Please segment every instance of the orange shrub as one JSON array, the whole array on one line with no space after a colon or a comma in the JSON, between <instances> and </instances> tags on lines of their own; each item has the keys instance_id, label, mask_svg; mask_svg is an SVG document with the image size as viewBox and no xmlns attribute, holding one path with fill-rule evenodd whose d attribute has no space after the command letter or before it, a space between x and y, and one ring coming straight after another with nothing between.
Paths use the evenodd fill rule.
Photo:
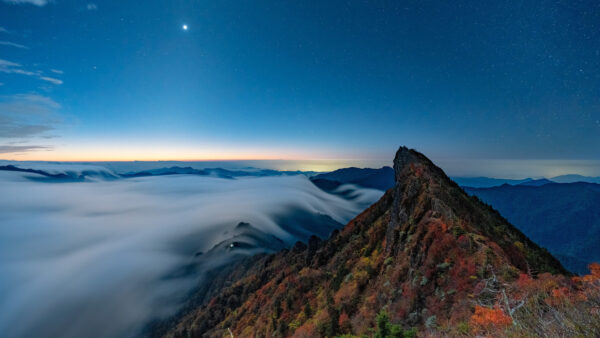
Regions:
<instances>
[{"instance_id":1,"label":"orange shrub","mask_svg":"<svg viewBox=\"0 0 600 338\"><path fill-rule=\"evenodd\" d=\"M471 325L476 332L482 331L486 331L492 329L505 328L512 324L512 321L510 317L504 313L504 311L498 307L490 308L485 307L477 305L475 309L475 313L470 318Z\"/></svg>"},{"instance_id":2,"label":"orange shrub","mask_svg":"<svg viewBox=\"0 0 600 338\"><path fill-rule=\"evenodd\" d=\"M591 263L589 266L590 271L592 276L593 276L597 279L600 279L600 263Z\"/></svg>"}]
</instances>

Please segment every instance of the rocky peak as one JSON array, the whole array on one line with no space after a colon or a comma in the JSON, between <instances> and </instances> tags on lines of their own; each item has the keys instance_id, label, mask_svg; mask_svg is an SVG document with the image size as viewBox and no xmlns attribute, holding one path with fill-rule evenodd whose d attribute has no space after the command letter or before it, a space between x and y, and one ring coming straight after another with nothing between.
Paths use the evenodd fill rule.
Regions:
<instances>
[{"instance_id":1,"label":"rocky peak","mask_svg":"<svg viewBox=\"0 0 600 338\"><path fill-rule=\"evenodd\" d=\"M438 324L447 325L465 320L472 313L473 297L492 275L499 282L509 282L523 273L545 272L564 273L564 269L554 257L531 241L490 207L468 195L427 158L417 151L401 146L394 160L395 186L386 192L382 198L326 240L310 239L308 245L296 245L293 249L257 259L249 271L246 264L239 269L246 271L244 276L205 305L181 320L169 336L222 336L228 328L237 336L334 336L344 333L366 334L372 325L379 310L386 309L394 321L408 327L431 328Z\"/></svg>"},{"instance_id":2,"label":"rocky peak","mask_svg":"<svg viewBox=\"0 0 600 338\"><path fill-rule=\"evenodd\" d=\"M397 181L399 180L404 170L413 166L418 166L424 168L435 168L439 169L426 157L422 154L418 152L413 149L410 149L405 146L401 146L396 153L394 160L394 169L396 173Z\"/></svg>"},{"instance_id":3,"label":"rocky peak","mask_svg":"<svg viewBox=\"0 0 600 338\"><path fill-rule=\"evenodd\" d=\"M423 250L422 243L413 241L416 233L421 238L431 238L431 243L424 243L433 245L449 232L456 234L469 234L468 238L477 238L476 246L487 248L491 246L497 251L495 257L499 258L495 263L499 265L507 263L522 271L527 271L531 265L540 266L542 271L565 272L564 268L545 249L541 249L510 224L496 211L476 198L468 195L438 167L422 154L406 147L400 147L394 160L396 183L393 189L392 213L386 235L386 252L391 253L406 252L408 246L413 245L421 251L412 253L411 262L418 264L423 262L428 249Z\"/></svg>"}]
</instances>

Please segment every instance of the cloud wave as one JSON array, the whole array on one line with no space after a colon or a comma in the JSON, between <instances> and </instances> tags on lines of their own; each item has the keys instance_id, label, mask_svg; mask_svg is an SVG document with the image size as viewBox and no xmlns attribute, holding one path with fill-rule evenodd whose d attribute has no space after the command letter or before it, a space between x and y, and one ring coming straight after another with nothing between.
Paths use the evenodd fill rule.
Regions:
<instances>
[{"instance_id":1,"label":"cloud wave","mask_svg":"<svg viewBox=\"0 0 600 338\"><path fill-rule=\"evenodd\" d=\"M303 175L236 179L224 179L202 176L180 175L92 182L51 184L33 181L25 176L37 175L0 171L0 220L0 300L0 332L11 337L29 337L43 331L45 336L76 337L117 337L134 335L151 319L171 314L179 305L178 301L202 276L196 275L179 278L166 278L194 260L196 253L209 251L216 244L229 239L240 222L247 222L262 233L273 235L288 244L298 239L289 219L299 212L344 223L382 195L381 191L356 189L350 200L321 191ZM304 229L319 233L319 224L303 224ZM230 259L224 254L218 254L219 259Z\"/></svg>"}]
</instances>

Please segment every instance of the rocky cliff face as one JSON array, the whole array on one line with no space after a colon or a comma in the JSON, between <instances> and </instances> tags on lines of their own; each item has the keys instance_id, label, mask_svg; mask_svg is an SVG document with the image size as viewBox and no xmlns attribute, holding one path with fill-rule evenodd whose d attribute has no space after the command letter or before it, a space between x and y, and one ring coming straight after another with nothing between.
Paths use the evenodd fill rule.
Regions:
<instances>
[{"instance_id":1,"label":"rocky cliff face","mask_svg":"<svg viewBox=\"0 0 600 338\"><path fill-rule=\"evenodd\" d=\"M545 250L534 244L490 207L467 195L425 156L402 146L397 152L394 164L396 184L377 202L324 242L313 236L307 245L298 243L291 249L272 255L256 257L237 270L244 270L242 276L233 269L230 285L222 288L211 300L182 317L166 335L172 337L195 336L221 336L229 330L237 337L295 336L299 337L332 336L346 333L363 334L373 327L376 314L384 309L393 321L407 328L429 329L453 325L465 320L474 312L475 296L484 286L484 281L493 276L499 283L512 281L522 273L533 275L543 272L566 273L560 263Z\"/></svg>"}]
</instances>

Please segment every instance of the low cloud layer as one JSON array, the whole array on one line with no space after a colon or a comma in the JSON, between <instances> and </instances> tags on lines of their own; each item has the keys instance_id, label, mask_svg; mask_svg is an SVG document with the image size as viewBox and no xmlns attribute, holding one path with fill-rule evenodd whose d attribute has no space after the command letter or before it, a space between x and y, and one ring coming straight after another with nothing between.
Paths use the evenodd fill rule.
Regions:
<instances>
[{"instance_id":1,"label":"low cloud layer","mask_svg":"<svg viewBox=\"0 0 600 338\"><path fill-rule=\"evenodd\" d=\"M339 223L345 223L378 198L383 192L347 187L343 189L355 189L350 200L321 191L303 175L293 176L250 178L233 180L199 176L183 175L75 183L40 183L25 177L36 175L0 171L0 283L0 332L9 337L31 337L42 331L47 336L76 337L113 337L134 335L151 319L171 314L179 305L178 301L202 276L197 275L186 278L164 278L193 260L195 252L208 252L215 244L228 239L239 222L247 222L265 233L274 235L288 243L293 243L297 238L278 222L295 212L329 216Z\"/></svg>"}]
</instances>

